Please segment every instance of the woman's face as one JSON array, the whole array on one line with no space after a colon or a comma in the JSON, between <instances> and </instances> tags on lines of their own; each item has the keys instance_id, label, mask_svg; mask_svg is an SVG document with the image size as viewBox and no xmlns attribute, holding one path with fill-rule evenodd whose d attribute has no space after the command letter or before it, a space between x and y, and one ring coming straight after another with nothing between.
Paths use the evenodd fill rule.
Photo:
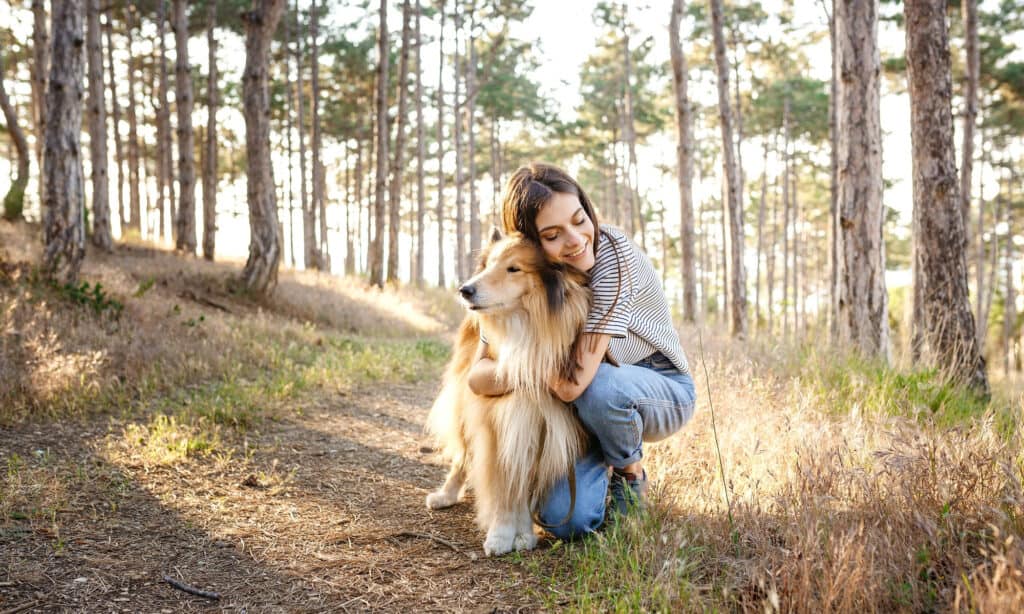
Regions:
<instances>
[{"instance_id":1,"label":"woman's face","mask_svg":"<svg viewBox=\"0 0 1024 614\"><path fill-rule=\"evenodd\" d=\"M593 223L584 210L577 196L569 193L555 192L548 202L542 206L535 218L541 245L549 261L569 265L583 272L589 271L595 264L593 245L595 229Z\"/></svg>"}]
</instances>

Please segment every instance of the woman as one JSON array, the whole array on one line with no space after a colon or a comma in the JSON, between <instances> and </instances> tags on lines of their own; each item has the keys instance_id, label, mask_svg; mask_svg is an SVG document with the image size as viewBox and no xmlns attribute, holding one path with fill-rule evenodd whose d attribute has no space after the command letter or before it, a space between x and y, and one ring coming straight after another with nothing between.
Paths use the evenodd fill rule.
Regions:
<instances>
[{"instance_id":1,"label":"woman","mask_svg":"<svg viewBox=\"0 0 1024 614\"><path fill-rule=\"evenodd\" d=\"M589 273L594 302L582 335L575 383L554 376L548 384L554 393L565 402L574 404L580 420L596 442L575 467L576 501L569 515L571 496L567 478L553 488L539 511L541 519L558 538L568 539L592 532L602 525L605 514L605 496L609 489L608 466L612 468L610 487L614 510L623 515L642 500L647 482L642 463L642 442L660 440L679 430L693 414L695 399L694 384L657 275L645 254L617 228L600 227L592 204L577 182L556 166L537 163L518 169L509 180L500 215L505 233L519 232L538 244L551 262L561 263ZM495 362L482 357L471 370L470 387L476 394L495 396L508 391L495 376ZM619 366L603 361L607 353Z\"/></svg>"}]
</instances>

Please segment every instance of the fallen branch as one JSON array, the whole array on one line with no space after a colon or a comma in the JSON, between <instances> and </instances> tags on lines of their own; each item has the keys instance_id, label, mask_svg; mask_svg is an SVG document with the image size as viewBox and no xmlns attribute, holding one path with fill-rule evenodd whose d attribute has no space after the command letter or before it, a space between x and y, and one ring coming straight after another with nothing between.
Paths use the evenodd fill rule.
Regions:
<instances>
[{"instance_id":1,"label":"fallen branch","mask_svg":"<svg viewBox=\"0 0 1024 614\"><path fill-rule=\"evenodd\" d=\"M394 538L401 537L409 537L427 539L445 546L460 554L467 554L466 552L451 542L435 535L431 534L405 531L389 536ZM472 558L476 558L472 554L468 554Z\"/></svg>"},{"instance_id":2,"label":"fallen branch","mask_svg":"<svg viewBox=\"0 0 1024 614\"><path fill-rule=\"evenodd\" d=\"M14 607L0 612L0 614L16 614L40 605L40 603L38 600L25 603L19 606Z\"/></svg>"},{"instance_id":3,"label":"fallen branch","mask_svg":"<svg viewBox=\"0 0 1024 614\"><path fill-rule=\"evenodd\" d=\"M204 296L199 295L191 290L186 289L178 295L181 297L220 310L227 313L232 313L229 308Z\"/></svg>"},{"instance_id":4,"label":"fallen branch","mask_svg":"<svg viewBox=\"0 0 1024 614\"><path fill-rule=\"evenodd\" d=\"M168 575L164 575L163 580L175 588L190 594L209 599L218 600L221 598L220 593L204 591L176 580Z\"/></svg>"}]
</instances>

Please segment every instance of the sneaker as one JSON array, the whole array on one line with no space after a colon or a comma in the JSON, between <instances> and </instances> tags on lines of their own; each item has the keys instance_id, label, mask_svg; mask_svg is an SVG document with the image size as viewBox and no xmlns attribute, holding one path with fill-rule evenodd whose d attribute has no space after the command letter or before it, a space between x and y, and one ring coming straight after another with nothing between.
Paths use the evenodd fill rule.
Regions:
<instances>
[{"instance_id":1,"label":"sneaker","mask_svg":"<svg viewBox=\"0 0 1024 614\"><path fill-rule=\"evenodd\" d=\"M612 511L622 516L628 515L634 511L643 509L643 501L647 488L647 478L645 470L640 477L635 474L614 469L610 482L611 506Z\"/></svg>"}]
</instances>

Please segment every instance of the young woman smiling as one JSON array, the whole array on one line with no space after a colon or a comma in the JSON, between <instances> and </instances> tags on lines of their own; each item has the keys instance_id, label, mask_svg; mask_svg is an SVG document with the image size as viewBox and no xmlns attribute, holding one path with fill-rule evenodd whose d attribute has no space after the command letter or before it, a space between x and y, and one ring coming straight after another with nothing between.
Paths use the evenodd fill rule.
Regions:
<instances>
[{"instance_id":1,"label":"young woman smiling","mask_svg":"<svg viewBox=\"0 0 1024 614\"><path fill-rule=\"evenodd\" d=\"M509 180L500 212L504 233L521 233L541 247L550 262L567 265L589 274L594 301L581 338L575 382L553 376L548 385L560 399L575 406L580 420L592 437L591 449L575 465L576 501L568 521L561 522L568 515L571 497L568 477L552 489L539 512L540 518L558 538L568 539L594 531L603 524L609 485L614 510L622 515L641 502L647 483L642 463L642 442L658 441L678 431L692 416L695 404L694 382L672 321L664 291L649 259L619 228L600 226L594 207L579 184L565 172L550 164L536 163L518 169ZM482 358L473 366L469 385L476 394L501 395L507 391L495 375L493 360Z\"/></svg>"}]
</instances>

